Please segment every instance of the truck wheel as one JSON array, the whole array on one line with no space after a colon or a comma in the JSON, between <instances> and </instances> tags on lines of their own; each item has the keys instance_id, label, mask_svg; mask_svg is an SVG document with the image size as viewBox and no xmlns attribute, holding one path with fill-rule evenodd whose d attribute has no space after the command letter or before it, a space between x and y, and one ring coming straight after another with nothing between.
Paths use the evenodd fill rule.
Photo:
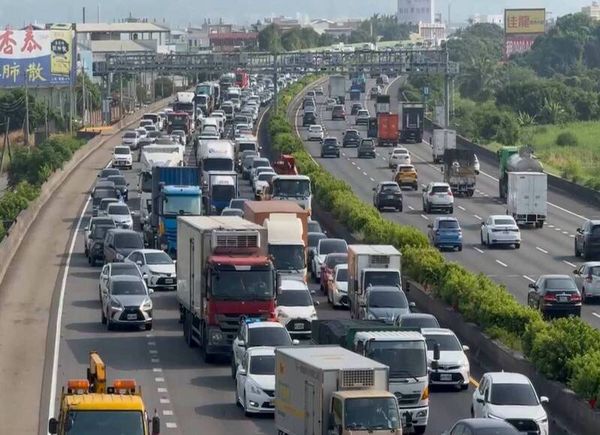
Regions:
<instances>
[{"instance_id":1,"label":"truck wheel","mask_svg":"<svg viewBox=\"0 0 600 435\"><path fill-rule=\"evenodd\" d=\"M425 425L421 426L413 426L414 432L416 434L424 434L426 430L427 426L423 426Z\"/></svg>"}]
</instances>

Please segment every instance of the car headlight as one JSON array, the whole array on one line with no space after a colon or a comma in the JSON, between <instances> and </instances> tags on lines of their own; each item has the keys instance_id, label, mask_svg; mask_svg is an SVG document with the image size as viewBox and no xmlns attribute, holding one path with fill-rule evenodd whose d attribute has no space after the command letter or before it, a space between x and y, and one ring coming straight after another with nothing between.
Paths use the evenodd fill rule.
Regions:
<instances>
[{"instance_id":1,"label":"car headlight","mask_svg":"<svg viewBox=\"0 0 600 435\"><path fill-rule=\"evenodd\" d=\"M112 309L116 309L119 310L123 308L122 304L117 300L113 299L112 299L110 301L110 306Z\"/></svg>"},{"instance_id":2,"label":"car headlight","mask_svg":"<svg viewBox=\"0 0 600 435\"><path fill-rule=\"evenodd\" d=\"M536 420L537 423L541 423L544 424L548 422L548 420L547 416L542 416L544 417L541 417L537 419Z\"/></svg>"},{"instance_id":3,"label":"car headlight","mask_svg":"<svg viewBox=\"0 0 600 435\"><path fill-rule=\"evenodd\" d=\"M125 257L122 254L118 253L116 255L116 259L119 260L124 260Z\"/></svg>"},{"instance_id":4,"label":"car headlight","mask_svg":"<svg viewBox=\"0 0 600 435\"><path fill-rule=\"evenodd\" d=\"M288 314L282 311L279 311L277 315L278 317L283 318L287 318L290 316L286 315Z\"/></svg>"},{"instance_id":5,"label":"car headlight","mask_svg":"<svg viewBox=\"0 0 600 435\"><path fill-rule=\"evenodd\" d=\"M371 313L367 313L367 319L370 320L375 320L377 319L376 316Z\"/></svg>"},{"instance_id":6,"label":"car headlight","mask_svg":"<svg viewBox=\"0 0 600 435\"><path fill-rule=\"evenodd\" d=\"M141 309L145 311L151 310L153 306L152 302L150 299L146 299L143 304L142 303Z\"/></svg>"},{"instance_id":7,"label":"car headlight","mask_svg":"<svg viewBox=\"0 0 600 435\"><path fill-rule=\"evenodd\" d=\"M258 385L250 384L249 387L250 387L250 391L254 394L261 394L263 393L262 389L257 386Z\"/></svg>"},{"instance_id":8,"label":"car headlight","mask_svg":"<svg viewBox=\"0 0 600 435\"><path fill-rule=\"evenodd\" d=\"M317 314L316 310L312 312L310 318L313 319L317 319Z\"/></svg>"}]
</instances>

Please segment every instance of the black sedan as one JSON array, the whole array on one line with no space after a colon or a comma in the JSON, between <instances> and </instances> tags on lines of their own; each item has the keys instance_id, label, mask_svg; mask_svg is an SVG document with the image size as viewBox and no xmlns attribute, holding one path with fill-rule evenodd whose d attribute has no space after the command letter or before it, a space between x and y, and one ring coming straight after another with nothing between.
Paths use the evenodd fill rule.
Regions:
<instances>
[{"instance_id":1,"label":"black sedan","mask_svg":"<svg viewBox=\"0 0 600 435\"><path fill-rule=\"evenodd\" d=\"M529 284L530 289L527 297L528 305L533 308L540 311L544 317L553 317L563 315L581 316L582 299L581 295L573 278L568 275L541 275L535 283Z\"/></svg>"}]
</instances>

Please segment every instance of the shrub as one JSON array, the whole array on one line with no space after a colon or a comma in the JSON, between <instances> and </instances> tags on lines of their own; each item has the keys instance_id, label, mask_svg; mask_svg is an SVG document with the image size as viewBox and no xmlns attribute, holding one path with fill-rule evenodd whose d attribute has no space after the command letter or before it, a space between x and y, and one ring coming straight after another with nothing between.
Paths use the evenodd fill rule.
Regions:
<instances>
[{"instance_id":1,"label":"shrub","mask_svg":"<svg viewBox=\"0 0 600 435\"><path fill-rule=\"evenodd\" d=\"M556 139L556 145L561 146L577 146L578 144L578 140L576 136L570 131L566 131L559 133Z\"/></svg>"},{"instance_id":2,"label":"shrub","mask_svg":"<svg viewBox=\"0 0 600 435\"><path fill-rule=\"evenodd\" d=\"M596 407L597 401L600 396L600 351L596 351L578 356L571 360L571 365L572 376L569 385L577 394L590 402L591 407Z\"/></svg>"}]
</instances>

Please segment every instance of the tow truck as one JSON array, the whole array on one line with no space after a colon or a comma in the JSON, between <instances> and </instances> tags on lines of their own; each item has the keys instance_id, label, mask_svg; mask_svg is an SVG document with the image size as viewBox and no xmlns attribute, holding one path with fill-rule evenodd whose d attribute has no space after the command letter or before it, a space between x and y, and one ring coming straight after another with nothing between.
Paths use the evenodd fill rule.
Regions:
<instances>
[{"instance_id":1,"label":"tow truck","mask_svg":"<svg viewBox=\"0 0 600 435\"><path fill-rule=\"evenodd\" d=\"M155 409L155 417L149 418L142 399L141 390L133 379L116 379L111 386L107 385L105 365L97 352L91 351L89 359L89 367L87 371L87 379L70 379L62 390L60 404L59 418L50 418L48 429L49 434L67 435L112 434L124 433L140 435L160 435L160 420Z\"/></svg>"}]
</instances>

